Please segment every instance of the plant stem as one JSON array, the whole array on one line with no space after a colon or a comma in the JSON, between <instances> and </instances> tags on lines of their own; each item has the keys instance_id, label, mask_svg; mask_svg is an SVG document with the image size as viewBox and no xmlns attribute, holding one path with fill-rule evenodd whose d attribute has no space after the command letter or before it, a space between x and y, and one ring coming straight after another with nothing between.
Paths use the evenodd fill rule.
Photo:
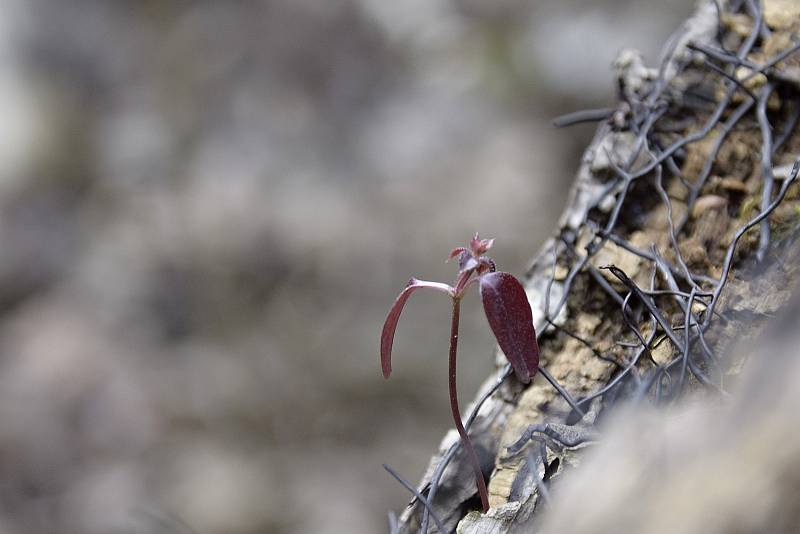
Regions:
<instances>
[{"instance_id":1,"label":"plant stem","mask_svg":"<svg viewBox=\"0 0 800 534\"><path fill-rule=\"evenodd\" d=\"M460 308L460 298L456 296L453 300L449 361L449 388L451 408L456 428L461 438L462 444L472 466L484 513L489 511L488 494L478 458L462 423L458 402L456 374L456 362Z\"/></svg>"}]
</instances>

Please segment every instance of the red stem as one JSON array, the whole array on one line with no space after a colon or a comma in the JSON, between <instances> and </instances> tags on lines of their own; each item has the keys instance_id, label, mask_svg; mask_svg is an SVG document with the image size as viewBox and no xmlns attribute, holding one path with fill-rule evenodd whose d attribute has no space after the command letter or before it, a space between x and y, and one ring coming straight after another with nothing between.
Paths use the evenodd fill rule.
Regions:
<instances>
[{"instance_id":1,"label":"red stem","mask_svg":"<svg viewBox=\"0 0 800 534\"><path fill-rule=\"evenodd\" d=\"M484 513L489 510L488 494L478 458L462 423L458 402L456 376L456 362L460 307L460 298L456 297L453 301L449 361L449 388L451 409L456 427L467 455L472 465Z\"/></svg>"}]
</instances>

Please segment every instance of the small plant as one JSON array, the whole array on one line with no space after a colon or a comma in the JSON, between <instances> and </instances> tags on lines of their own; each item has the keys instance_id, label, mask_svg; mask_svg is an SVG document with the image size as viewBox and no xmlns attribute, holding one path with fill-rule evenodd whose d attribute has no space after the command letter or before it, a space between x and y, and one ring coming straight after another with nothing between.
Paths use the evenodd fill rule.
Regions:
<instances>
[{"instance_id":1,"label":"small plant","mask_svg":"<svg viewBox=\"0 0 800 534\"><path fill-rule=\"evenodd\" d=\"M459 247L451 251L448 260L458 257L459 272L453 286L444 283L425 281L412 278L391 307L382 331L380 353L383 376L388 379L391 372L391 354L394 336L400 315L407 300L416 289L429 288L448 294L452 300L452 314L449 359L449 389L451 409L455 424L473 469L484 513L489 510L486 486L477 456L462 423L458 402L456 379L456 361L460 306L461 299L470 286L477 283L488 322L501 349L512 366L518 379L527 385L538 371L539 351L532 319L532 312L524 289L518 280L509 273L496 271L495 262L485 255L493 243L494 239L481 239L476 232L468 247Z\"/></svg>"}]
</instances>

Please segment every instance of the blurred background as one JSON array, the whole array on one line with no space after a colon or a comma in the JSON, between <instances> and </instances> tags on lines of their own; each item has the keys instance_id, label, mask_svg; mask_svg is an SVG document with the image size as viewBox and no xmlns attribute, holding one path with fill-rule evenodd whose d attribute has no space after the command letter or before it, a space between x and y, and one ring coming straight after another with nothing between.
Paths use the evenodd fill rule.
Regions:
<instances>
[{"instance_id":1,"label":"blurred background","mask_svg":"<svg viewBox=\"0 0 800 534\"><path fill-rule=\"evenodd\" d=\"M397 334L392 380L382 379L376 349L385 312L411 275L448 282L456 274L443 258L476 231L497 239L493 255L502 269L518 274L554 226L593 125L555 131L548 119L579 108L614 105L611 61L622 47L638 47L654 65L662 42L692 11L689 0L605 0L588 4L575 0L288 0L280 1L158 0L0 0L0 457L0 533L384 533L387 510L401 510L409 495L380 468L384 462L416 482L450 423L446 379L449 302L439 294L416 294L405 311ZM465 301L460 350L460 395L465 406L491 368L492 339L475 299Z\"/></svg>"}]
</instances>

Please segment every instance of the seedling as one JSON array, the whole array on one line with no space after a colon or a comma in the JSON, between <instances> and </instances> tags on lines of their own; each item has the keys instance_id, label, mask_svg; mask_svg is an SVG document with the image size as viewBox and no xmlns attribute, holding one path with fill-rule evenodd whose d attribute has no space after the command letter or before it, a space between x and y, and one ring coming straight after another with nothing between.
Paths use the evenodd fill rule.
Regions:
<instances>
[{"instance_id":1,"label":"seedling","mask_svg":"<svg viewBox=\"0 0 800 534\"><path fill-rule=\"evenodd\" d=\"M461 299L469 288L477 282L488 323L501 349L512 366L517 377L523 383L529 383L538 369L539 351L532 319L532 312L524 289L518 280L509 273L497 271L493 260L484 254L493 246L493 239L481 239L476 232L468 247L459 247L452 250L447 259L458 258L459 272L453 285L437 282L424 281L412 278L391 307L382 331L380 353L383 376L388 379L391 372L391 354L394 336L398 321L406 301L417 288L428 288L445 293L452 298L452 311L449 356L449 391L451 408L456 428L473 469L484 513L489 510L488 495L484 479L476 453L462 423L458 401L456 378L456 360Z\"/></svg>"}]
</instances>

